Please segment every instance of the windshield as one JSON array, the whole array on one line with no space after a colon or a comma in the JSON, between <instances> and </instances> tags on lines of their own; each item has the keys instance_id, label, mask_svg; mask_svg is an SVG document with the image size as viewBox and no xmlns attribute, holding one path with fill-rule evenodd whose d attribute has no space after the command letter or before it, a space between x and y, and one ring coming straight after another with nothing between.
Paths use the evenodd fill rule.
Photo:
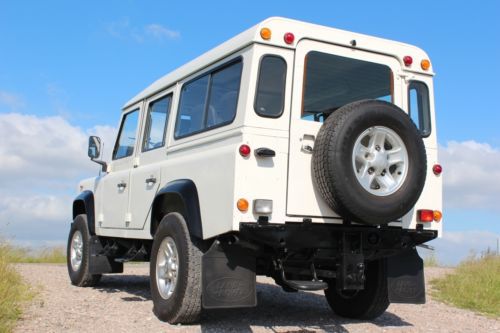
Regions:
<instances>
[{"instance_id":1,"label":"windshield","mask_svg":"<svg viewBox=\"0 0 500 333\"><path fill-rule=\"evenodd\" d=\"M320 52L312 51L306 56L304 92L302 119L322 122L330 114L337 109L349 103L365 99L377 99L392 102L393 88L392 72L388 66L380 64Z\"/></svg>"}]
</instances>

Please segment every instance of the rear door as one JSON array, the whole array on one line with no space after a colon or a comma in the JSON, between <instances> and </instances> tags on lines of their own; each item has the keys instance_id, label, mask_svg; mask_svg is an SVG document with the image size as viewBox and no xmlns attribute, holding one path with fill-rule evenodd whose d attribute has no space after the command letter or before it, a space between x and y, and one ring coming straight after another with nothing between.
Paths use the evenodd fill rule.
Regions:
<instances>
[{"instance_id":1,"label":"rear door","mask_svg":"<svg viewBox=\"0 0 500 333\"><path fill-rule=\"evenodd\" d=\"M292 216L323 217L339 217L326 204L314 186L311 164L312 154L316 137L325 117L336 109L349 103L364 99L382 99L393 103L401 107L403 89L399 75L400 67L399 63L395 58L351 48L322 43L308 40L303 40L298 43L296 50L292 107L291 114L287 202L287 215Z\"/></svg>"},{"instance_id":2,"label":"rear door","mask_svg":"<svg viewBox=\"0 0 500 333\"><path fill-rule=\"evenodd\" d=\"M158 191L161 183L161 176L160 167L165 162L166 156L166 147L167 129L172 101L172 93L169 91L149 100L146 106L144 114L144 125L142 138L138 150L137 163L131 172L130 179L131 186L130 195L130 203L131 221L127 229L143 229L146 222L150 217L153 199Z\"/></svg>"}]
</instances>

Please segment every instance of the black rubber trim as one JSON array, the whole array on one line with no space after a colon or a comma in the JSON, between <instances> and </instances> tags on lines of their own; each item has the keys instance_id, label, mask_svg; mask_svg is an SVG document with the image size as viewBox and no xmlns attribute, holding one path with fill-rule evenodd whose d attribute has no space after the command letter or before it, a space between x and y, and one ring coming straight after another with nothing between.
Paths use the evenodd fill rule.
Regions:
<instances>
[{"instance_id":1,"label":"black rubber trim","mask_svg":"<svg viewBox=\"0 0 500 333\"><path fill-rule=\"evenodd\" d=\"M197 188L194 182L189 179L180 179L168 183L158 192L153 202L153 211L152 218L154 219L158 213L164 214L172 212L177 212L181 214L186 221L190 235L203 239L203 233ZM155 228L157 227L152 220L151 229L151 234L154 235Z\"/></svg>"},{"instance_id":2,"label":"black rubber trim","mask_svg":"<svg viewBox=\"0 0 500 333\"><path fill-rule=\"evenodd\" d=\"M87 223L90 235L95 235L95 215L94 200L94 196L92 192L88 190L84 190L73 200L73 220L80 214L87 214Z\"/></svg>"}]
</instances>

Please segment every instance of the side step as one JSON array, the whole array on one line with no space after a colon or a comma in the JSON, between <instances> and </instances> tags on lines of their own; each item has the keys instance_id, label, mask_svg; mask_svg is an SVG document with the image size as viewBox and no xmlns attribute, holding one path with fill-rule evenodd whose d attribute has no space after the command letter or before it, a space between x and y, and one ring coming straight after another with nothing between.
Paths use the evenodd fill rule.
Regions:
<instances>
[{"instance_id":1,"label":"side step","mask_svg":"<svg viewBox=\"0 0 500 333\"><path fill-rule=\"evenodd\" d=\"M328 284L325 282L319 280L317 281L311 281L291 280L287 280L283 279L283 282L290 287L294 289L308 291L313 291L324 290L328 288Z\"/></svg>"},{"instance_id":2,"label":"side step","mask_svg":"<svg viewBox=\"0 0 500 333\"><path fill-rule=\"evenodd\" d=\"M284 270L282 267L281 272L281 276L282 282L292 289L298 290L311 291L315 291L324 290L328 288L328 284L325 282L317 279L316 275L314 270L314 279L310 281L304 280L288 280L286 279Z\"/></svg>"},{"instance_id":3,"label":"side step","mask_svg":"<svg viewBox=\"0 0 500 333\"><path fill-rule=\"evenodd\" d=\"M132 246L123 257L117 258L114 259L115 262L122 263L132 261L145 261L147 258L147 252L143 244L139 250L137 250L135 246Z\"/></svg>"}]
</instances>

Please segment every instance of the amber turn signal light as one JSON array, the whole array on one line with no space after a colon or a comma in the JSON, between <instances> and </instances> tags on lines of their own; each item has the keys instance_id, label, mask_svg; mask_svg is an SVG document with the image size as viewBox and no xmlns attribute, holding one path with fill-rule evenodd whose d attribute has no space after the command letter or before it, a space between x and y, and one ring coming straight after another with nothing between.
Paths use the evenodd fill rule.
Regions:
<instances>
[{"instance_id":1,"label":"amber turn signal light","mask_svg":"<svg viewBox=\"0 0 500 333\"><path fill-rule=\"evenodd\" d=\"M249 207L249 203L246 199L242 198L237 201L237 208L242 212L247 212Z\"/></svg>"}]
</instances>

